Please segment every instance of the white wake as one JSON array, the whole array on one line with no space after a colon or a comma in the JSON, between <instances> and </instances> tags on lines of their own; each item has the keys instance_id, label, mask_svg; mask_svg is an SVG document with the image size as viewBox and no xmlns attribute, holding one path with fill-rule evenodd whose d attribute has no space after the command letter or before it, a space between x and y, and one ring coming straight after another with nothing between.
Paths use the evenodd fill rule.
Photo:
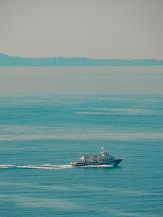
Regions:
<instances>
[{"instance_id":1,"label":"white wake","mask_svg":"<svg viewBox=\"0 0 163 217\"><path fill-rule=\"evenodd\" d=\"M7 168L13 168L28 169L61 169L72 168L72 166L70 165L53 165L49 164L41 165L2 165L4 164L0 165L0 168L4 169Z\"/></svg>"},{"instance_id":2,"label":"white wake","mask_svg":"<svg viewBox=\"0 0 163 217\"><path fill-rule=\"evenodd\" d=\"M76 168L80 168L78 167L73 167L70 165L53 165L49 164L39 165L13 165L7 164L9 165L2 164L1 166L0 164L0 169L4 169L8 168L13 169L11 168L15 169L13 168L26 169L65 169ZM101 167L99 168L104 167L102 168L110 167L114 167L111 165L90 165L88 166L81 166L81 168L98 168Z\"/></svg>"}]
</instances>

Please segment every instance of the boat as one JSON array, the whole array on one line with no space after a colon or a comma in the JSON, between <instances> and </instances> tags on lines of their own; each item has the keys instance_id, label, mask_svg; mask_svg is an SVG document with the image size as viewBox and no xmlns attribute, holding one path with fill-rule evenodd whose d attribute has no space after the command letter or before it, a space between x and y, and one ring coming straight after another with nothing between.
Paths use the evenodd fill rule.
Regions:
<instances>
[{"instance_id":1,"label":"boat","mask_svg":"<svg viewBox=\"0 0 163 217\"><path fill-rule=\"evenodd\" d=\"M75 161L71 162L71 166L76 167L80 167L94 165L94 166L103 165L111 165L115 167L117 167L119 163L124 159L122 158L116 158L113 156L108 153L110 152L107 152L103 147L101 148L102 150L101 154L91 155L85 155L81 156L80 161Z\"/></svg>"}]
</instances>

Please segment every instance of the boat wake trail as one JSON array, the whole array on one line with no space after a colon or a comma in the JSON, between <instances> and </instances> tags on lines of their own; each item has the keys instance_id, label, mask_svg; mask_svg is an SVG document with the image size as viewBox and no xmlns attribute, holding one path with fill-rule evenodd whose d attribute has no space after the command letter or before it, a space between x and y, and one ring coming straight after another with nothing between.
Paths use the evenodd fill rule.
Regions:
<instances>
[{"instance_id":1,"label":"boat wake trail","mask_svg":"<svg viewBox=\"0 0 163 217\"><path fill-rule=\"evenodd\" d=\"M65 169L76 168L80 168L78 167L73 167L70 165L56 165L46 164L38 166L36 165L8 165L2 164L1 166L0 164L0 169L15 169L13 168L22 169ZM102 168L101 167L105 168L108 167L112 167L112 165L90 165L88 166L80 166L83 168L100 168L98 167Z\"/></svg>"},{"instance_id":2,"label":"boat wake trail","mask_svg":"<svg viewBox=\"0 0 163 217\"><path fill-rule=\"evenodd\" d=\"M25 169L61 169L72 168L72 166L70 165L56 165L46 164L44 165L39 165L41 166L33 165L0 165L0 169L10 168L10 169L14 168Z\"/></svg>"}]
</instances>

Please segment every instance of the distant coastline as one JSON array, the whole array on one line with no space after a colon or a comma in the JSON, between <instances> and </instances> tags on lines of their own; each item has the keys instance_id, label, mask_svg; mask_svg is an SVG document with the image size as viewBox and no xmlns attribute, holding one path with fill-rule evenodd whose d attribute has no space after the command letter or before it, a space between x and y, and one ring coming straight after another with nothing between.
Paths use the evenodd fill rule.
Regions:
<instances>
[{"instance_id":1,"label":"distant coastline","mask_svg":"<svg viewBox=\"0 0 163 217\"><path fill-rule=\"evenodd\" d=\"M131 60L123 59L94 59L82 57L74 57L70 58L60 57L38 58L27 58L12 56L0 53L0 66L39 66L37 67L42 66L154 66L163 65L163 60L151 59L135 59Z\"/></svg>"}]
</instances>

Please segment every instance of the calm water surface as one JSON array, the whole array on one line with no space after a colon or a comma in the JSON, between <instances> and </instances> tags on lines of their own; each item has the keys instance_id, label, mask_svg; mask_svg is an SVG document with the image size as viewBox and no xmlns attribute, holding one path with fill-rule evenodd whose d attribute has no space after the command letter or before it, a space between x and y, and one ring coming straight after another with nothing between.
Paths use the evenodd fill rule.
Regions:
<instances>
[{"instance_id":1,"label":"calm water surface","mask_svg":"<svg viewBox=\"0 0 163 217\"><path fill-rule=\"evenodd\" d=\"M121 217L126 216L133 217L161 217L163 213L163 178L162 167L163 137L163 67L40 67L0 67L0 216L11 217L68 216L79 216ZM70 162L78 159L81 154L98 154L102 145L116 157L123 157L124 161L117 168L107 167L71 168Z\"/></svg>"}]
</instances>

